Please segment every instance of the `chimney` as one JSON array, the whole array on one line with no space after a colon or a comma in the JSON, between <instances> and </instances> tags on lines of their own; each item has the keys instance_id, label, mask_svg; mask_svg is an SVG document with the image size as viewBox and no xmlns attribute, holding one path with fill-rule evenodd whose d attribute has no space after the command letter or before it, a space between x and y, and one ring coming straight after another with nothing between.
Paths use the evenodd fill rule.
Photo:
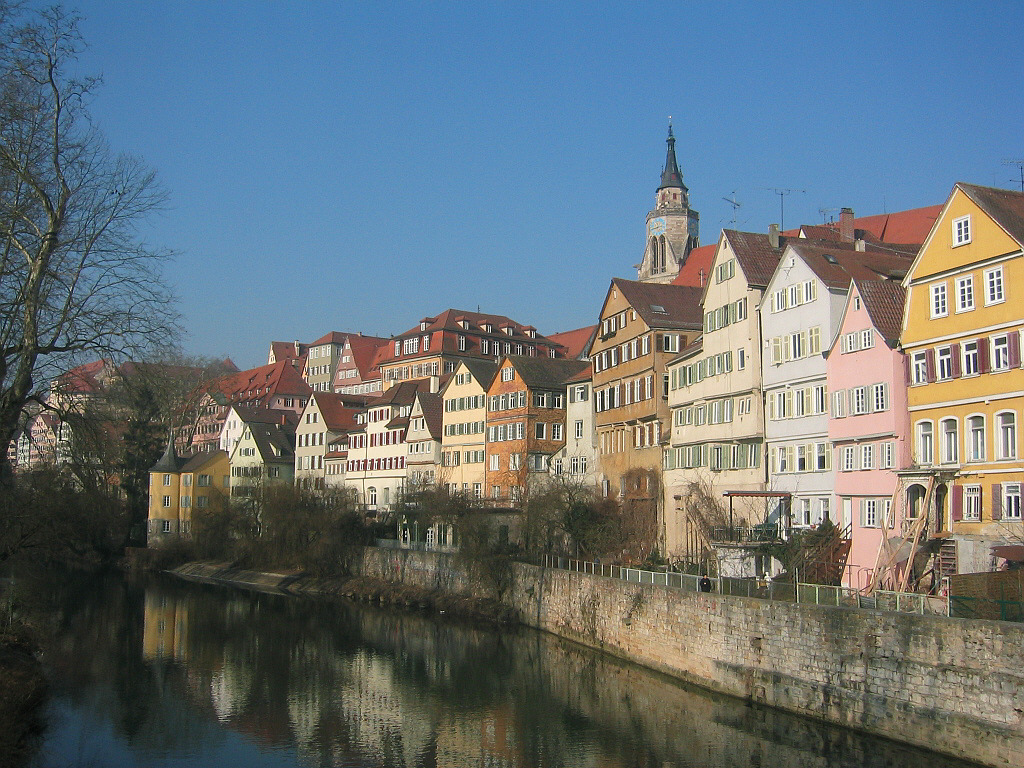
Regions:
<instances>
[{"instance_id":1,"label":"chimney","mask_svg":"<svg viewBox=\"0 0 1024 768\"><path fill-rule=\"evenodd\" d=\"M840 210L839 225L839 232L842 240L850 242L854 241L854 212L852 208L845 207Z\"/></svg>"},{"instance_id":2,"label":"chimney","mask_svg":"<svg viewBox=\"0 0 1024 768\"><path fill-rule=\"evenodd\" d=\"M300 342L297 340L294 341L294 346L295 354L297 357L300 353Z\"/></svg>"},{"instance_id":3,"label":"chimney","mask_svg":"<svg viewBox=\"0 0 1024 768\"><path fill-rule=\"evenodd\" d=\"M439 377L436 375L431 375L429 379L429 393L437 393L439 390Z\"/></svg>"},{"instance_id":4,"label":"chimney","mask_svg":"<svg viewBox=\"0 0 1024 768\"><path fill-rule=\"evenodd\" d=\"M780 246L780 233L778 224L770 224L768 235L770 246L774 249L778 249Z\"/></svg>"}]
</instances>

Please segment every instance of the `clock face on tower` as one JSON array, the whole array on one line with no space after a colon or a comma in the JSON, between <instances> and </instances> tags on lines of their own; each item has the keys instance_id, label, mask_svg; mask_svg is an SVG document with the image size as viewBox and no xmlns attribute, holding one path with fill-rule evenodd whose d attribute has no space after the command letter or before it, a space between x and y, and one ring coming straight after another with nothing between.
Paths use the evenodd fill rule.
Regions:
<instances>
[{"instance_id":1,"label":"clock face on tower","mask_svg":"<svg viewBox=\"0 0 1024 768\"><path fill-rule=\"evenodd\" d=\"M661 217L650 220L648 226L649 232L649 236L655 236L664 234L666 231L666 220Z\"/></svg>"}]
</instances>

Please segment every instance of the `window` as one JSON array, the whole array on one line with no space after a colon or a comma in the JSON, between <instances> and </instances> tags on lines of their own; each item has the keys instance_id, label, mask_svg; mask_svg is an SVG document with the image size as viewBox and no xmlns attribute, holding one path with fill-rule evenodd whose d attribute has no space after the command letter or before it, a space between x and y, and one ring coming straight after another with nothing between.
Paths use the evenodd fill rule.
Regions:
<instances>
[{"instance_id":1,"label":"window","mask_svg":"<svg viewBox=\"0 0 1024 768\"><path fill-rule=\"evenodd\" d=\"M917 463L924 466L930 465L934 463L934 437L933 433L934 429L931 422L926 421L918 423L917 428Z\"/></svg>"},{"instance_id":2,"label":"window","mask_svg":"<svg viewBox=\"0 0 1024 768\"><path fill-rule=\"evenodd\" d=\"M846 403L847 393L844 391L833 392L833 416L837 418L842 418L846 416Z\"/></svg>"},{"instance_id":3,"label":"window","mask_svg":"<svg viewBox=\"0 0 1024 768\"><path fill-rule=\"evenodd\" d=\"M510 366L502 369L501 376L502 381L514 381L514 368Z\"/></svg>"},{"instance_id":4,"label":"window","mask_svg":"<svg viewBox=\"0 0 1024 768\"><path fill-rule=\"evenodd\" d=\"M879 443L879 467L883 469L891 469L894 465L894 447L893 442L889 441Z\"/></svg>"},{"instance_id":5,"label":"window","mask_svg":"<svg viewBox=\"0 0 1024 768\"><path fill-rule=\"evenodd\" d=\"M952 244L954 248L971 242L970 216L964 216L952 220Z\"/></svg>"},{"instance_id":6,"label":"window","mask_svg":"<svg viewBox=\"0 0 1024 768\"><path fill-rule=\"evenodd\" d=\"M1021 482L1003 483L1003 488L1002 509L1004 518L1014 520L1021 520Z\"/></svg>"},{"instance_id":7,"label":"window","mask_svg":"<svg viewBox=\"0 0 1024 768\"><path fill-rule=\"evenodd\" d=\"M513 471L521 469L521 454L514 453L509 455L509 470Z\"/></svg>"},{"instance_id":8,"label":"window","mask_svg":"<svg viewBox=\"0 0 1024 768\"><path fill-rule=\"evenodd\" d=\"M974 300L973 279L973 275L967 275L956 279L956 311L961 312L973 310L975 306Z\"/></svg>"},{"instance_id":9,"label":"window","mask_svg":"<svg viewBox=\"0 0 1024 768\"><path fill-rule=\"evenodd\" d=\"M500 454L491 454L489 457L489 471L500 471Z\"/></svg>"},{"instance_id":10,"label":"window","mask_svg":"<svg viewBox=\"0 0 1024 768\"><path fill-rule=\"evenodd\" d=\"M1002 459L1015 459L1017 456L1017 442L1015 412L1004 412L997 415L997 458Z\"/></svg>"},{"instance_id":11,"label":"window","mask_svg":"<svg viewBox=\"0 0 1024 768\"><path fill-rule=\"evenodd\" d=\"M947 286L944 282L931 285L931 318L943 317L948 315L947 291Z\"/></svg>"},{"instance_id":12,"label":"window","mask_svg":"<svg viewBox=\"0 0 1024 768\"><path fill-rule=\"evenodd\" d=\"M984 275L985 283L985 304L989 305L1003 302L1005 300L1003 278L1003 271L1002 266L998 266L985 271Z\"/></svg>"},{"instance_id":13,"label":"window","mask_svg":"<svg viewBox=\"0 0 1024 768\"><path fill-rule=\"evenodd\" d=\"M981 485L964 485L964 510L963 514L964 520L977 521L981 519Z\"/></svg>"},{"instance_id":14,"label":"window","mask_svg":"<svg viewBox=\"0 0 1024 768\"><path fill-rule=\"evenodd\" d=\"M1009 337L1005 335L993 337L992 341L991 367L993 371L1001 371L1010 369L1009 342Z\"/></svg>"},{"instance_id":15,"label":"window","mask_svg":"<svg viewBox=\"0 0 1024 768\"><path fill-rule=\"evenodd\" d=\"M171 529L171 520L161 520L161 531L164 533L170 533Z\"/></svg>"},{"instance_id":16,"label":"window","mask_svg":"<svg viewBox=\"0 0 1024 768\"><path fill-rule=\"evenodd\" d=\"M925 384L928 380L928 356L927 352L915 352L912 358L912 384Z\"/></svg>"},{"instance_id":17,"label":"window","mask_svg":"<svg viewBox=\"0 0 1024 768\"><path fill-rule=\"evenodd\" d=\"M958 462L958 428L956 419L951 418L943 420L940 424L940 428L942 443L941 447L942 451L941 459L942 463L954 463Z\"/></svg>"},{"instance_id":18,"label":"window","mask_svg":"<svg viewBox=\"0 0 1024 768\"><path fill-rule=\"evenodd\" d=\"M171 495L164 495L162 499L162 506L165 508L170 508L171 504Z\"/></svg>"},{"instance_id":19,"label":"window","mask_svg":"<svg viewBox=\"0 0 1024 768\"><path fill-rule=\"evenodd\" d=\"M951 347L942 347L937 350L937 376L939 380L947 380L953 378L952 351Z\"/></svg>"},{"instance_id":20,"label":"window","mask_svg":"<svg viewBox=\"0 0 1024 768\"><path fill-rule=\"evenodd\" d=\"M865 444L861 446L861 469L866 470L874 469L874 444Z\"/></svg>"},{"instance_id":21,"label":"window","mask_svg":"<svg viewBox=\"0 0 1024 768\"><path fill-rule=\"evenodd\" d=\"M878 499L862 499L862 525L865 527L878 527Z\"/></svg>"},{"instance_id":22,"label":"window","mask_svg":"<svg viewBox=\"0 0 1024 768\"><path fill-rule=\"evenodd\" d=\"M855 461L855 446L844 446L842 450L842 471L846 472L848 471L852 471L856 468Z\"/></svg>"},{"instance_id":23,"label":"window","mask_svg":"<svg viewBox=\"0 0 1024 768\"><path fill-rule=\"evenodd\" d=\"M171 484L171 475L169 474L164 474L163 477L163 485L166 486L170 486Z\"/></svg>"},{"instance_id":24,"label":"window","mask_svg":"<svg viewBox=\"0 0 1024 768\"><path fill-rule=\"evenodd\" d=\"M584 435L584 420L576 420L574 424L574 435L576 439L582 439Z\"/></svg>"},{"instance_id":25,"label":"window","mask_svg":"<svg viewBox=\"0 0 1024 768\"><path fill-rule=\"evenodd\" d=\"M856 415L868 413L867 398L867 387L856 387L851 390L851 414Z\"/></svg>"},{"instance_id":26,"label":"window","mask_svg":"<svg viewBox=\"0 0 1024 768\"><path fill-rule=\"evenodd\" d=\"M551 439L555 441L561 441L563 438L563 425L560 423L551 423Z\"/></svg>"},{"instance_id":27,"label":"window","mask_svg":"<svg viewBox=\"0 0 1024 768\"><path fill-rule=\"evenodd\" d=\"M968 376L978 375L979 371L979 365L978 342L975 340L964 342L962 346L962 376Z\"/></svg>"},{"instance_id":28,"label":"window","mask_svg":"<svg viewBox=\"0 0 1024 768\"><path fill-rule=\"evenodd\" d=\"M967 418L967 446L968 454L967 459L970 461L983 461L985 458L985 430L984 417L980 415L976 415Z\"/></svg>"},{"instance_id":29,"label":"window","mask_svg":"<svg viewBox=\"0 0 1024 768\"><path fill-rule=\"evenodd\" d=\"M535 422L535 437L540 440L546 439L546 431L547 425L543 422Z\"/></svg>"},{"instance_id":30,"label":"window","mask_svg":"<svg viewBox=\"0 0 1024 768\"><path fill-rule=\"evenodd\" d=\"M884 383L872 385L873 410L876 412L885 411L889 409L888 385Z\"/></svg>"}]
</instances>

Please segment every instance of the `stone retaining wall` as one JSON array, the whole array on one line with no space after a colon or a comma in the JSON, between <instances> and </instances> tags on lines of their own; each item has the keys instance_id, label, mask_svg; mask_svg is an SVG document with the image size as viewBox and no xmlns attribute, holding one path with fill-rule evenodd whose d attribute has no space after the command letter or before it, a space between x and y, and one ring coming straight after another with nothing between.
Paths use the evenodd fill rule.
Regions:
<instances>
[{"instance_id":1,"label":"stone retaining wall","mask_svg":"<svg viewBox=\"0 0 1024 768\"><path fill-rule=\"evenodd\" d=\"M358 568L364 575L405 584L478 597L499 597L529 625L711 689L992 766L1024 766L1024 625L805 605L684 591L513 563L507 573L471 578L460 561L451 555L367 548Z\"/></svg>"}]
</instances>

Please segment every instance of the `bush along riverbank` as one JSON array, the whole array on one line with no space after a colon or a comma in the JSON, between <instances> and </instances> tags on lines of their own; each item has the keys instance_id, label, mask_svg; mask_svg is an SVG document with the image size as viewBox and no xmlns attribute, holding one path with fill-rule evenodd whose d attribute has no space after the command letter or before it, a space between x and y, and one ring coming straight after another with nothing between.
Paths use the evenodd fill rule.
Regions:
<instances>
[{"instance_id":1,"label":"bush along riverbank","mask_svg":"<svg viewBox=\"0 0 1024 768\"><path fill-rule=\"evenodd\" d=\"M0 764L7 766L26 765L35 752L44 730L44 710L47 699L48 686L41 664L36 656L38 645L32 632L16 620L3 615L3 626L0 630Z\"/></svg>"},{"instance_id":2,"label":"bush along riverbank","mask_svg":"<svg viewBox=\"0 0 1024 768\"><path fill-rule=\"evenodd\" d=\"M188 563L168 571L181 578L208 583L216 583L263 591L299 595L339 597L362 602L408 609L423 610L456 618L478 620L504 625L519 623L519 617L513 609L492 598L469 596L366 576L356 576L325 578L313 576L303 572L262 572L243 569L221 563Z\"/></svg>"}]
</instances>

